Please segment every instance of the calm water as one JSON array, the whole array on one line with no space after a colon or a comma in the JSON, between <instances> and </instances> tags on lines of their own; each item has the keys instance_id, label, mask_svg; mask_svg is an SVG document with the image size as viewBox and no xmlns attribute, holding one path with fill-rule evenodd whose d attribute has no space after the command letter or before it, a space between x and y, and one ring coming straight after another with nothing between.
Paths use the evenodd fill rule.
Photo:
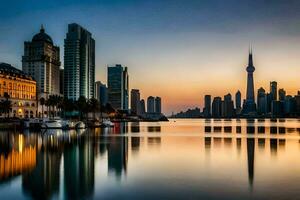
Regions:
<instances>
[{"instance_id":1,"label":"calm water","mask_svg":"<svg viewBox=\"0 0 300 200\"><path fill-rule=\"evenodd\" d=\"M66 132L54 130L43 133L25 133L0 132L0 199L127 199L272 199L300 199L300 121L296 119L255 121L237 120L180 120L176 119L169 122L153 123L128 123L116 124L116 128Z\"/></svg>"}]
</instances>

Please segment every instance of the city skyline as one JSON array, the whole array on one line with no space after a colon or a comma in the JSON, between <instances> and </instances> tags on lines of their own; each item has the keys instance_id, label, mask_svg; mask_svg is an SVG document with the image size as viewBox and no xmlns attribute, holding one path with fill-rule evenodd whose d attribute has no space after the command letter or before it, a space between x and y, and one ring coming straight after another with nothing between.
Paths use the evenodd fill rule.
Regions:
<instances>
[{"instance_id":1,"label":"city skyline","mask_svg":"<svg viewBox=\"0 0 300 200\"><path fill-rule=\"evenodd\" d=\"M187 11L181 12L182 2L176 1L169 7L164 3L155 1L150 3L131 1L116 1L110 2L104 1L100 3L93 1L71 3L67 1L57 6L52 3L35 3L33 8L28 8L22 4L12 7L11 13L3 12L0 17L7 19L2 21L0 39L2 46L0 53L3 62L11 63L21 69L21 57L23 53L23 43L39 30L40 24L44 24L46 31L60 48L60 60L63 60L63 43L68 23L77 22L92 33L96 42L96 79L106 83L106 64L121 63L129 67L131 76L130 83L130 88L139 88L143 93L142 99L153 94L163 97L163 112L168 114L192 107L204 107L203 100L204 94L210 94L214 96L222 96L227 93L233 94L239 89L244 100L246 89L244 67L247 62L245 55L248 50L249 43L253 43L254 61L257 68L255 72L255 92L259 87L268 88L269 81L274 80L280 83L280 87L285 89L287 94L295 95L300 85L297 76L300 63L298 46L299 40L297 36L299 32L296 21L300 7L298 2L292 0L288 6L277 2L270 4L257 1L248 2L247 6L231 1L226 4L216 0L214 6L206 1L201 2L191 1L183 6ZM38 16L51 13L51 17L47 19ZM242 13L239 23L234 18ZM79 13L78 8L83 6L86 10ZM257 17L252 15L246 13L254 11ZM159 9L162 5L165 9L164 13ZM143 13L138 10L143 8L147 8ZM206 13L205 8L209 9L212 13ZM155 21L156 17L161 17L159 22ZM220 16L214 15L221 10ZM130 14L133 10L138 11L134 14ZM122 29L121 34L115 30ZM119 12L113 12L114 17L110 12L114 10ZM99 20L105 14L105 19ZM28 20L33 17L38 20ZM124 21L128 27L123 26ZM58 15L62 20L57 20ZM223 16L225 21L220 21ZM199 10L204 12L195 12Z\"/></svg>"}]
</instances>

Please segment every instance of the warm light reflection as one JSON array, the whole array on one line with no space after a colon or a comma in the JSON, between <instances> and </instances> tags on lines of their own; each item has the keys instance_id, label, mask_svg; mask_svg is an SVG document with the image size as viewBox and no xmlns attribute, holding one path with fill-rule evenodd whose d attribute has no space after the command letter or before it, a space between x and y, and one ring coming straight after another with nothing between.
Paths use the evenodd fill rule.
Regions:
<instances>
[{"instance_id":1,"label":"warm light reflection","mask_svg":"<svg viewBox=\"0 0 300 200\"><path fill-rule=\"evenodd\" d=\"M17 152L14 148L8 155L2 154L0 156L0 180L2 180L8 178L12 176L18 175L26 171L33 170L36 165L37 160L36 159L36 147L29 146L20 151L20 148Z\"/></svg>"}]
</instances>

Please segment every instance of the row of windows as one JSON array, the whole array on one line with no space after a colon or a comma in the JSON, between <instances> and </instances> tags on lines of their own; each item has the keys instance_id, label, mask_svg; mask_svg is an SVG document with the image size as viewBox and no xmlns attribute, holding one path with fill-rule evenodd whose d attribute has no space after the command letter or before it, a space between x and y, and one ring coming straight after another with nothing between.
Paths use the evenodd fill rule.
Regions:
<instances>
[{"instance_id":1,"label":"row of windows","mask_svg":"<svg viewBox=\"0 0 300 200\"><path fill-rule=\"evenodd\" d=\"M1 82L0 85L0 91L1 89L14 90L22 91L31 92L35 92L35 86L22 85L15 83L11 84L13 83L8 83L8 86L4 80L1 85Z\"/></svg>"}]
</instances>

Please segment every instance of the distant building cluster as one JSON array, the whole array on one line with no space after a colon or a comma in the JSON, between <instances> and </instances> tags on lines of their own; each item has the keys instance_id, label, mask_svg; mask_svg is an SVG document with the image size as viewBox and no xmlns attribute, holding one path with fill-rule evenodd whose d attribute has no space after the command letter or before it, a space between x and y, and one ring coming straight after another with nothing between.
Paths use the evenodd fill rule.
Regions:
<instances>
[{"instance_id":1,"label":"distant building cluster","mask_svg":"<svg viewBox=\"0 0 300 200\"><path fill-rule=\"evenodd\" d=\"M203 111L202 116L208 118L220 118L243 117L295 117L300 115L300 92L294 96L286 95L286 91L282 88L278 90L278 85L276 81L270 81L270 89L267 93L264 88L260 87L257 92L257 97L255 102L254 81L253 73L255 70L253 63L253 58L251 50L249 56L248 65L246 69L247 73L247 83L246 98L241 105L242 100L240 91L237 91L235 95L235 105L231 95L231 94L225 95L223 99L220 97L214 97L211 103L211 99L212 99L211 95L205 95L204 100L204 107Z\"/></svg>"},{"instance_id":2,"label":"distant building cluster","mask_svg":"<svg viewBox=\"0 0 300 200\"><path fill-rule=\"evenodd\" d=\"M146 110L145 100L140 98L140 91L137 89L132 89L131 92L131 113L136 115L139 116L145 117L150 116L154 116L152 117L158 116L158 118L161 114L161 99L160 97L156 97L150 96L147 98L147 108Z\"/></svg>"}]
</instances>

